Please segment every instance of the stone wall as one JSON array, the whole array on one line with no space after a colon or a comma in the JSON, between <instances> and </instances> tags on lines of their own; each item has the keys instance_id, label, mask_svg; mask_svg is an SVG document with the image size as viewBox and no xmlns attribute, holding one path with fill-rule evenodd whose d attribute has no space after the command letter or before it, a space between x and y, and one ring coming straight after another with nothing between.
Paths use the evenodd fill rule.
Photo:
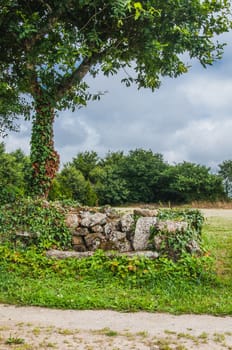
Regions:
<instances>
[{"instance_id":1,"label":"stone wall","mask_svg":"<svg viewBox=\"0 0 232 350\"><path fill-rule=\"evenodd\" d=\"M141 251L151 251L156 252L157 258L167 242L167 233L175 235L176 232L184 234L188 227L188 223L184 221L175 221L169 220L163 221L158 219L158 210L142 209L135 210L130 214L119 214L110 208L106 208L100 211L93 209L73 209L66 215L66 223L72 233L72 237L73 249L77 252L92 252L98 249L109 251L115 250L121 253ZM198 243L191 237L186 244L186 250L192 253L200 254L200 249ZM152 229L158 232L163 232L163 234L156 235L152 235Z\"/></svg>"}]
</instances>

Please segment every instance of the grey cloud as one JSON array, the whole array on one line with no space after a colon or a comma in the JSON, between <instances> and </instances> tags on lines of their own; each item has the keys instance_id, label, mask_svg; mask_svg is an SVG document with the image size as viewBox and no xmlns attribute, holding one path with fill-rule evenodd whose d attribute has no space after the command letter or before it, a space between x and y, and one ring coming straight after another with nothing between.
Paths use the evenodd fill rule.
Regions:
<instances>
[{"instance_id":1,"label":"grey cloud","mask_svg":"<svg viewBox=\"0 0 232 350\"><path fill-rule=\"evenodd\" d=\"M190 161L207 165L214 167L223 160L232 158L231 152L232 146L231 136L232 124L231 120L232 110L231 104L232 88L232 33L228 33L222 37L229 42L223 60L217 62L211 67L204 69L196 61L192 61L192 67L188 73L176 79L164 78L160 89L153 93L148 90L139 90L134 86L127 88L120 83L123 73L108 79L100 74L96 79L87 79L92 92L109 90L99 102L90 102L88 106L73 113L69 111L61 113L55 124L55 144L61 155L61 159L63 163L72 159L78 152L88 150L95 150L103 157L107 151L122 150L126 151L140 147L162 153L167 161L172 162ZM7 141L8 149L21 147L28 152L29 146L29 127L20 134L11 134Z\"/></svg>"},{"instance_id":2,"label":"grey cloud","mask_svg":"<svg viewBox=\"0 0 232 350\"><path fill-rule=\"evenodd\" d=\"M87 134L85 128L81 125L81 121L79 116L75 116L70 112L68 111L63 113L60 117L56 118L55 122L54 131L56 143L56 147L61 148L68 144L69 146L73 146L76 145L76 147L80 146L85 140L87 136Z\"/></svg>"}]
</instances>

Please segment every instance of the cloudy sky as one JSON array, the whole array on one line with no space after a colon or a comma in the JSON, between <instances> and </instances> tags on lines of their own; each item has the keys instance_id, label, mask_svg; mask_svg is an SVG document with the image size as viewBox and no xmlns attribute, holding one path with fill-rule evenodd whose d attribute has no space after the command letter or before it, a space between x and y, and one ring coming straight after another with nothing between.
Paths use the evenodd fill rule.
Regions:
<instances>
[{"instance_id":1,"label":"cloudy sky","mask_svg":"<svg viewBox=\"0 0 232 350\"><path fill-rule=\"evenodd\" d=\"M121 78L120 74L109 78L100 75L96 78L88 81L92 91L108 91L101 99L101 101L92 102L85 108L80 109L73 113L69 111L61 113L55 124L55 140L56 148L61 156L61 164L70 161L78 152L93 150L103 157L107 152L121 150L126 152L136 148L150 149L154 152L163 154L166 161L173 163L188 161L209 166L213 169L224 160L232 159L232 32L223 36L223 40L228 43L223 59L207 69L202 68L198 62L191 62L192 68L188 73L176 79L164 79L160 88L153 93L148 90L138 90L135 86L127 88L120 83ZM4 140L8 152L18 148L22 148L28 155L30 144L30 122L22 123L20 133L12 133Z\"/></svg>"}]
</instances>

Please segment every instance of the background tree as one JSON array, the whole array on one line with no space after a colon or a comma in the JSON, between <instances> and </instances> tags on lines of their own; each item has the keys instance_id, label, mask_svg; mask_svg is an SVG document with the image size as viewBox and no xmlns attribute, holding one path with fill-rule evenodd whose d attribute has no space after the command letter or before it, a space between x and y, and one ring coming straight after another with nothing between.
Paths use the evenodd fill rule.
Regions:
<instances>
[{"instance_id":1,"label":"background tree","mask_svg":"<svg viewBox=\"0 0 232 350\"><path fill-rule=\"evenodd\" d=\"M167 201L171 201L175 203L190 203L195 200L198 201L204 200L207 201L214 201L218 200L225 199L226 196L223 187L221 178L219 176L210 173L210 168L207 168L206 166L188 162L184 162L171 166L171 165L166 169L162 175L161 181L159 187L160 189L159 194L160 200Z\"/></svg>"},{"instance_id":2,"label":"background tree","mask_svg":"<svg viewBox=\"0 0 232 350\"><path fill-rule=\"evenodd\" d=\"M20 93L30 96L32 119L31 157L33 169L32 190L36 196L47 196L53 179L59 167L59 156L54 149L53 132L53 124L56 112L69 108L75 109L76 106L85 105L90 98L98 99L99 95L91 95L86 84L83 80L87 73L94 76L100 71L107 75L116 73L122 68L133 66L134 70L133 76L126 75L123 80L128 87L133 81L140 87L146 87L154 89L160 86L160 76L176 77L189 69L181 58L186 51L191 58L197 58L204 67L222 56L223 45L218 44L213 37L228 30L229 24L230 0L219 1L199 0L186 1L128 0L66 0L36 0L6 0L0 6L0 84L7 83L10 91L20 100Z\"/></svg>"},{"instance_id":3,"label":"background tree","mask_svg":"<svg viewBox=\"0 0 232 350\"><path fill-rule=\"evenodd\" d=\"M121 170L122 176L125 179L129 193L128 201L131 202L145 202L145 203L158 201L156 195L159 179L167 165L163 160L163 156L160 154L155 154L150 150L137 149L129 152L129 154L124 158L124 162L121 166Z\"/></svg>"},{"instance_id":4,"label":"background tree","mask_svg":"<svg viewBox=\"0 0 232 350\"><path fill-rule=\"evenodd\" d=\"M219 164L219 174L223 179L223 181L225 189L227 196L232 197L232 160L226 160L221 164Z\"/></svg>"},{"instance_id":5,"label":"background tree","mask_svg":"<svg viewBox=\"0 0 232 350\"><path fill-rule=\"evenodd\" d=\"M99 159L99 158L96 152L92 151L91 152L87 151L83 152L81 152L77 154L77 156L73 158L71 163L77 170L81 171L81 172L86 180L89 180L91 171L97 166Z\"/></svg>"},{"instance_id":6,"label":"background tree","mask_svg":"<svg viewBox=\"0 0 232 350\"><path fill-rule=\"evenodd\" d=\"M90 177L96 191L99 200L99 204L106 204L117 205L127 203L129 198L129 190L127 185L127 181L125 180L123 170L126 157L122 151L117 151L115 152L108 152L104 158L100 159L97 167L91 172Z\"/></svg>"},{"instance_id":7,"label":"background tree","mask_svg":"<svg viewBox=\"0 0 232 350\"><path fill-rule=\"evenodd\" d=\"M27 179L29 167L29 158L25 156L21 150L17 150L11 153L6 153L4 144L0 142L0 204L1 204L13 201L18 197L25 195L27 191Z\"/></svg>"},{"instance_id":8,"label":"background tree","mask_svg":"<svg viewBox=\"0 0 232 350\"><path fill-rule=\"evenodd\" d=\"M121 152L110 152L102 159L94 152L78 153L72 162L67 163L54 180L49 195L49 199L54 200L68 199L77 201L84 205L103 205L107 204L116 205L135 202L149 203L154 202L190 203L195 200L213 201L227 199L227 194L223 186L223 175L216 175L211 173L210 169L205 166L187 162L174 165L169 165L163 161L163 156L146 150L136 149L125 155ZM0 204L12 201L19 197L26 196L31 193L28 187L28 181L30 169L30 159L19 149L10 153L6 153L4 144L0 143ZM231 161L224 161L220 167L224 171L225 179L230 179ZM80 163L85 172L87 164L88 169L86 178L75 160L82 159ZM93 167L89 166L89 159L98 161L91 161ZM86 158L86 167L84 160Z\"/></svg>"},{"instance_id":9,"label":"background tree","mask_svg":"<svg viewBox=\"0 0 232 350\"><path fill-rule=\"evenodd\" d=\"M49 194L49 199L53 200L62 199L68 199L72 200L77 201L81 204L89 205L91 206L96 205L97 201L97 197L95 192L93 188L88 180L86 181L84 176L82 172L75 167L75 166L71 164L66 164L52 184L51 190Z\"/></svg>"},{"instance_id":10,"label":"background tree","mask_svg":"<svg viewBox=\"0 0 232 350\"><path fill-rule=\"evenodd\" d=\"M0 136L5 137L9 131L18 131L18 127L17 122L19 114L23 114L26 117L28 117L30 113L29 105L24 98L20 97L17 91L11 88L9 84L1 79L1 71L0 73Z\"/></svg>"},{"instance_id":11,"label":"background tree","mask_svg":"<svg viewBox=\"0 0 232 350\"><path fill-rule=\"evenodd\" d=\"M92 151L87 151L78 153L77 156L72 159L72 161L65 164L63 169L58 175L56 179L53 180L49 196L51 200L68 198L79 202L86 205L97 205L97 196L93 187L90 181L90 174L97 166L99 158L96 152Z\"/></svg>"},{"instance_id":12,"label":"background tree","mask_svg":"<svg viewBox=\"0 0 232 350\"><path fill-rule=\"evenodd\" d=\"M106 164L106 165L97 167L92 171L91 176L98 199L98 203L101 205L107 204L114 205L118 205L129 202L129 191L127 182L122 176L120 167L116 164Z\"/></svg>"}]
</instances>

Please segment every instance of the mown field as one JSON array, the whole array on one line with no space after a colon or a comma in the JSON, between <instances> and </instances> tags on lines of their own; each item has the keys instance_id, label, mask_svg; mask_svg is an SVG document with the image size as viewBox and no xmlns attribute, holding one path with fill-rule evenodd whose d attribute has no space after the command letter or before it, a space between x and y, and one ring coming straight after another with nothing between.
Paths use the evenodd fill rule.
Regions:
<instances>
[{"instance_id":1,"label":"mown field","mask_svg":"<svg viewBox=\"0 0 232 350\"><path fill-rule=\"evenodd\" d=\"M31 250L24 252L15 252L3 246L0 247L0 302L24 305L35 305L71 309L110 309L128 311L144 310L153 312L190 313L204 313L218 315L232 315L232 216L228 215L208 216L204 223L202 239L205 247L205 254L201 258L185 256L177 264L165 258L155 261L140 259L117 258L109 260L102 252L95 253L94 257L81 260L70 259L63 261L48 260L44 254Z\"/></svg>"},{"instance_id":2,"label":"mown field","mask_svg":"<svg viewBox=\"0 0 232 350\"><path fill-rule=\"evenodd\" d=\"M206 245L209 246L212 255L216 260L216 269L217 275L221 281L231 283L232 279L232 210L205 210L205 222L203 230L203 238Z\"/></svg>"}]
</instances>

